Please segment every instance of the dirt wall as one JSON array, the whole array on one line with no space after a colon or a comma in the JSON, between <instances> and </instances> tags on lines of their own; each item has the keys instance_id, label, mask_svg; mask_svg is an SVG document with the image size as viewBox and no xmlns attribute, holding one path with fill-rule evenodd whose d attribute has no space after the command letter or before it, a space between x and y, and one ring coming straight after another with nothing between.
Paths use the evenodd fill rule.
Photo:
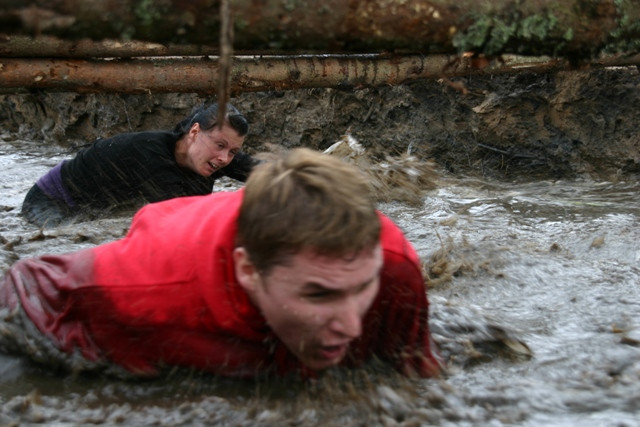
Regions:
<instances>
[{"instance_id":1,"label":"dirt wall","mask_svg":"<svg viewBox=\"0 0 640 427\"><path fill-rule=\"evenodd\" d=\"M635 67L537 74L528 73L460 78L455 85L443 81L427 80L399 86L353 90L321 89L239 94L231 100L247 117L251 128L245 144L249 152L266 150L271 143L287 147L304 146L323 150L348 131L362 143L378 152L395 154L408 149L418 155L431 158L449 172L503 179L539 179L572 178L585 175L598 179L637 179L640 175L640 132L637 125L640 121L640 75ZM126 131L171 128L197 104L213 100L193 94L140 95L53 93L35 93L0 95L0 122L4 138L25 138L68 146L85 143L98 137Z\"/></svg>"}]
</instances>

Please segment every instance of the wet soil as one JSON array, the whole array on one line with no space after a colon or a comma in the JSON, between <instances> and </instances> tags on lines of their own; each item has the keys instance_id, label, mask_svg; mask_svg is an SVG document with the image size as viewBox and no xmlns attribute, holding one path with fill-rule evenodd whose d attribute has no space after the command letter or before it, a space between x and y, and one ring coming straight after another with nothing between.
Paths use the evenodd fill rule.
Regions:
<instances>
[{"instance_id":1,"label":"wet soil","mask_svg":"<svg viewBox=\"0 0 640 427\"><path fill-rule=\"evenodd\" d=\"M432 158L448 172L501 179L573 178L583 176L599 179L615 180L640 176L640 138L637 126L640 120L640 76L636 67L616 68L536 74L524 73L510 75L476 76L456 79L457 87L464 87L463 92L444 81L426 80L399 86L354 90L320 89L238 94L231 100L250 120L250 133L246 141L247 151L263 151L273 145L286 147L303 146L325 149L349 131L366 147L385 153L411 152L423 158ZM136 95L87 95L34 92L0 96L0 122L3 130L26 139L68 146L81 144L119 132L171 128L197 104L211 100L192 94Z\"/></svg>"},{"instance_id":2,"label":"wet soil","mask_svg":"<svg viewBox=\"0 0 640 427\"><path fill-rule=\"evenodd\" d=\"M249 426L427 426L637 426L640 398L637 385L640 380L640 248L640 183L631 181L541 180L522 183L457 177L443 172L438 187L424 194L421 203L384 202L378 206L404 229L423 261L430 278L431 330L448 368L443 379L408 380L375 365L356 371L333 371L315 381L301 382L294 379L245 381L232 380L194 372L178 372L153 380L125 380L103 375L73 375L30 363L29 358L0 354L0 426L58 425L63 426L107 425L205 426L210 425ZM66 155L63 149L23 140L0 140L0 187L0 269L5 270L13 261L24 257L82 249L122 237L130 224L131 213L44 230L27 223L18 215L22 198L35 179ZM216 190L237 188L237 182L220 182Z\"/></svg>"}]
</instances>

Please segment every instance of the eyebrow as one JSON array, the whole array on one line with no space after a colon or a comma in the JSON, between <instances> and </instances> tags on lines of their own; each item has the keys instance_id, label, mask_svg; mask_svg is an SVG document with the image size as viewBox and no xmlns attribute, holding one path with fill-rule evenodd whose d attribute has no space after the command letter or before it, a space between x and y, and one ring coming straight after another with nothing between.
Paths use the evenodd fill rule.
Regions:
<instances>
[{"instance_id":1,"label":"eyebrow","mask_svg":"<svg viewBox=\"0 0 640 427\"><path fill-rule=\"evenodd\" d=\"M221 143L226 147L229 147L229 150L238 152L239 151L242 149L242 146L236 146L230 143L230 142L223 138L216 140L216 142Z\"/></svg>"},{"instance_id":2,"label":"eyebrow","mask_svg":"<svg viewBox=\"0 0 640 427\"><path fill-rule=\"evenodd\" d=\"M343 289L337 289L325 286L320 284L316 282L308 282L304 284L303 289L304 292L318 292L316 291L335 293L343 293L346 291ZM364 282L360 283L352 288L350 288L350 291L353 290L357 292L362 290L375 281L379 274L377 274Z\"/></svg>"}]
</instances>

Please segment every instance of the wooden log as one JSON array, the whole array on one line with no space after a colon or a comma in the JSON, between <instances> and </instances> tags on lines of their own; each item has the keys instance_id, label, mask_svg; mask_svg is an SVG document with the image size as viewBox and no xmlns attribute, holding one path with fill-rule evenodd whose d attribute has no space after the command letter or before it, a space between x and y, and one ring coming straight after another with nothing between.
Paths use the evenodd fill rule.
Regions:
<instances>
[{"instance_id":1,"label":"wooden log","mask_svg":"<svg viewBox=\"0 0 640 427\"><path fill-rule=\"evenodd\" d=\"M259 49L277 53L321 52L332 53L385 51L458 54L467 50L489 55L506 54L565 56L575 59L592 58L603 52L637 51L640 44L640 1L636 0L533 0L529 1L509 0L478 1L474 0L383 0L371 1L349 0L230 0L234 20L236 52ZM0 27L6 35L54 35L66 40L94 39L137 40L160 43L191 44L217 47L220 24L218 7L220 0L173 0L151 1L129 0L0 0Z\"/></svg>"},{"instance_id":2,"label":"wooden log","mask_svg":"<svg viewBox=\"0 0 640 427\"><path fill-rule=\"evenodd\" d=\"M494 60L465 56L432 55L427 57L420 55L390 56L386 55L304 55L297 56L234 57L232 66L230 88L232 93L322 87L349 88L359 88L401 84L419 79L443 78L482 73L491 74L527 71L539 72L571 68L571 64L565 60L543 58L524 58L516 56L503 56ZM184 58L156 58L120 60L112 59L98 60L18 58L0 58L0 90L6 93L37 89L86 93L108 92L131 93L144 93L191 92L203 94L215 94L217 90L219 65L215 57L188 57ZM591 62L591 66L636 65L640 62L640 55L630 56L616 56Z\"/></svg>"},{"instance_id":3,"label":"wooden log","mask_svg":"<svg viewBox=\"0 0 640 427\"><path fill-rule=\"evenodd\" d=\"M75 40L68 40L57 37L44 35L36 37L21 35L0 35L0 57L68 58L126 58L146 56L183 56L218 55L219 51L218 46L210 46L186 44L163 44L145 41L108 39L100 40L83 39Z\"/></svg>"}]
</instances>

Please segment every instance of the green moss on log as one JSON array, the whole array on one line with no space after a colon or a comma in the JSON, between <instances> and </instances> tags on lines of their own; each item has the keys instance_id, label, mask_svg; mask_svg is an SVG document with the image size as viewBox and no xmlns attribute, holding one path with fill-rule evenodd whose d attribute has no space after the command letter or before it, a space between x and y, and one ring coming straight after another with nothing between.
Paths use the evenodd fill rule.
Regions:
<instances>
[{"instance_id":1,"label":"green moss on log","mask_svg":"<svg viewBox=\"0 0 640 427\"><path fill-rule=\"evenodd\" d=\"M603 50L608 53L625 52L631 51L636 52L640 49L640 41L638 38L640 35L640 21L638 18L638 10L636 2L625 0L615 0L616 11L619 18L617 28L610 34L612 41Z\"/></svg>"},{"instance_id":2,"label":"green moss on log","mask_svg":"<svg viewBox=\"0 0 640 427\"><path fill-rule=\"evenodd\" d=\"M147 36L153 35L156 28L158 27L162 27L162 23L170 9L162 2L151 0L140 0L134 5L133 12L139 23L139 28L144 35ZM139 34L135 33L137 37Z\"/></svg>"},{"instance_id":3,"label":"green moss on log","mask_svg":"<svg viewBox=\"0 0 640 427\"><path fill-rule=\"evenodd\" d=\"M527 41L545 42L557 31L558 19L554 14L548 11L544 11L540 13L528 16L522 19L512 16L507 19L495 16L471 16L467 18L474 22L466 30L458 32L453 38L453 44L459 51L473 51L489 55L493 55L509 51L512 46L524 46L523 51L527 49ZM573 32L565 30L564 39L569 41L573 36Z\"/></svg>"}]
</instances>

